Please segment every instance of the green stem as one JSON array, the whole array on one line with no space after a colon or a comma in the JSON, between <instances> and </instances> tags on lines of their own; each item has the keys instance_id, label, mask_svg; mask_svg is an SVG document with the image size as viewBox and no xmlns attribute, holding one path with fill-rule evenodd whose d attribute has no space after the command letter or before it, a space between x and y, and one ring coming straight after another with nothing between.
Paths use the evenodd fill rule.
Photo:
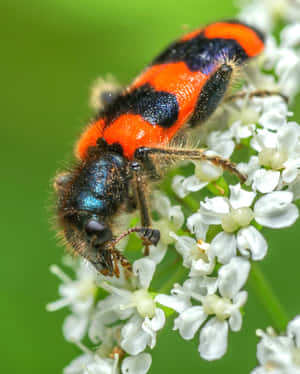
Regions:
<instances>
[{"instance_id":1,"label":"green stem","mask_svg":"<svg viewBox=\"0 0 300 374\"><path fill-rule=\"evenodd\" d=\"M279 332L283 332L286 328L287 324L289 320L286 313L277 297L274 292L271 285L265 276L260 268L257 263L252 263L250 276L249 281L251 287L262 305L269 316L272 322L273 327Z\"/></svg>"}]
</instances>

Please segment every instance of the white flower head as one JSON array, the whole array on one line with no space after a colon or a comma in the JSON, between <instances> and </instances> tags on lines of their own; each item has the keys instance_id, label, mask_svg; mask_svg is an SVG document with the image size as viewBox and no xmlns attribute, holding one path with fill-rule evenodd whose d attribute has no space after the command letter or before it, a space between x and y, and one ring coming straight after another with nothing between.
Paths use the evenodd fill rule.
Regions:
<instances>
[{"instance_id":1,"label":"white flower head","mask_svg":"<svg viewBox=\"0 0 300 374\"><path fill-rule=\"evenodd\" d=\"M200 203L200 208L195 219L213 225L221 225L224 231L222 231L214 237L211 243L211 247L218 259L222 263L226 263L235 255L238 248L242 255L247 256L250 254L253 260L261 260L266 254L267 248L267 244L263 236L255 227L251 225L251 221L254 220L261 225L272 228L277 228L286 227L292 225L298 217L298 209L292 202L293 197L292 193L285 191L276 191L266 195L257 200L253 207L253 203L256 196L255 192L243 190L239 184L230 187L230 198L222 197L206 198L205 201Z\"/></svg>"},{"instance_id":2,"label":"white flower head","mask_svg":"<svg viewBox=\"0 0 300 374\"><path fill-rule=\"evenodd\" d=\"M113 358L107 357L102 357L97 351L93 353L86 349L87 352L83 354L75 359L66 367L64 369L63 374L120 374L118 373L126 374L146 374L151 366L152 359L150 353L141 353L137 355L133 356L128 356L120 362L119 355L114 353Z\"/></svg>"},{"instance_id":3,"label":"white flower head","mask_svg":"<svg viewBox=\"0 0 300 374\"><path fill-rule=\"evenodd\" d=\"M275 133L267 129L258 129L256 134L253 138L251 142L252 147L258 152L258 156L253 156L250 160L248 164L240 164L238 169L242 172L248 173L248 183L252 183L252 187L260 192L264 193L271 192L281 184L286 185L292 183L297 177L300 167L300 148L299 144L300 134L300 126L293 122L286 123L285 120L279 130Z\"/></svg>"},{"instance_id":4,"label":"white flower head","mask_svg":"<svg viewBox=\"0 0 300 374\"><path fill-rule=\"evenodd\" d=\"M157 246L150 246L150 258L157 263L161 262L165 255L167 250L168 245L174 242L174 239L168 234L172 231L176 231L181 228L184 222L184 215L179 205L172 206L169 198L156 191L155 190L153 200L153 209L159 213L160 217L159 221L153 221L153 226L160 230L160 240Z\"/></svg>"},{"instance_id":5,"label":"white flower head","mask_svg":"<svg viewBox=\"0 0 300 374\"><path fill-rule=\"evenodd\" d=\"M121 327L120 347L130 354L136 355L142 352L148 346L154 348L156 341L156 332L164 326L165 320L165 313L159 308L157 308L152 295L148 290L154 273L156 264L151 258L142 258L134 262L133 266L133 270L135 277L132 282L132 286L128 288L122 288L116 287L106 282L102 282L101 287L111 294L104 299L100 301L97 306L97 312L94 317L94 323L92 324L89 332L90 336L97 337L97 332L99 327L115 323L119 320L127 320Z\"/></svg>"},{"instance_id":6,"label":"white flower head","mask_svg":"<svg viewBox=\"0 0 300 374\"><path fill-rule=\"evenodd\" d=\"M240 13L238 18L252 25L257 27L261 30L265 32L271 32L276 24L278 20L282 19L289 20L299 20L300 12L298 0L293 1L281 0L265 0L262 2L258 0L251 1L250 4L242 0L239 2L243 5L241 13Z\"/></svg>"},{"instance_id":7,"label":"white flower head","mask_svg":"<svg viewBox=\"0 0 300 374\"><path fill-rule=\"evenodd\" d=\"M192 339L201 326L199 350L201 357L207 360L213 360L221 358L225 353L227 349L228 332L229 328L233 331L239 331L242 324L242 317L239 309L245 304L247 297L246 291L240 291L247 280L250 268L250 264L247 260L240 257L234 257L228 264L221 267L217 279L205 277L191 278L186 281L182 287L177 286L172 290L178 295L168 296L162 295L156 296L160 303L176 310L180 313L174 322L174 329L179 331L180 335L187 340ZM202 303L199 305L191 305L190 299ZM213 317L204 324L209 316ZM186 303L182 303L185 297ZM179 296L181 292L181 301ZM216 293L218 288L219 294Z\"/></svg>"},{"instance_id":8,"label":"white flower head","mask_svg":"<svg viewBox=\"0 0 300 374\"><path fill-rule=\"evenodd\" d=\"M267 374L271 373L282 374L300 374L300 316L298 316L291 321L290 321L287 327L287 335L277 335L272 328L268 328L266 332L258 329L257 334L261 339L257 347L257 356L260 366L254 369L250 374Z\"/></svg>"},{"instance_id":9,"label":"white flower head","mask_svg":"<svg viewBox=\"0 0 300 374\"><path fill-rule=\"evenodd\" d=\"M64 320L63 331L66 340L71 341L78 341L83 338L87 330L90 316L94 307L94 300L97 287L96 286L96 280L97 274L84 260L80 260L76 269L76 279L73 280L61 270L58 266L54 265L51 267L51 271L59 277L63 283L59 286L60 299L47 305L47 311L54 311L67 306L71 309L72 313Z\"/></svg>"},{"instance_id":10,"label":"white flower head","mask_svg":"<svg viewBox=\"0 0 300 374\"><path fill-rule=\"evenodd\" d=\"M215 255L211 249L209 244L200 239L197 241L193 238L186 236L177 236L174 232L169 234L176 239L175 249L183 256L183 266L191 269L189 276L208 275L212 273L215 267Z\"/></svg>"},{"instance_id":11,"label":"white flower head","mask_svg":"<svg viewBox=\"0 0 300 374\"><path fill-rule=\"evenodd\" d=\"M179 175L175 176L172 181L172 187L175 193L181 198L185 198L189 193L199 191L205 187L211 182L215 181L222 175L224 170L220 167L215 165L208 161L200 160L202 161L194 161L195 169L194 175L186 177ZM229 158L233 152L235 147L234 138L235 133L242 135L238 130L238 123L236 127L232 127L232 130L222 131L214 131L209 134L206 140L208 148L208 150L204 153L209 156L213 156L217 155L225 158Z\"/></svg>"}]
</instances>

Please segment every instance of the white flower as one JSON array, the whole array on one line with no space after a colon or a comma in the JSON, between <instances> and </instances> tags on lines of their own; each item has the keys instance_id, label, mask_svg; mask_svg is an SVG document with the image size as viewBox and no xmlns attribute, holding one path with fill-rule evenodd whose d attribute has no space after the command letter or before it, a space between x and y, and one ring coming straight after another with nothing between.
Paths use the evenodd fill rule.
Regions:
<instances>
[{"instance_id":1,"label":"white flower","mask_svg":"<svg viewBox=\"0 0 300 374\"><path fill-rule=\"evenodd\" d=\"M300 17L299 0L292 1L282 0L267 0L261 1L257 0L250 3L243 1L240 1L243 6L242 10L238 18L248 23L257 27L261 30L266 32L270 32L274 27L279 19L294 20L299 20Z\"/></svg>"},{"instance_id":2,"label":"white flower","mask_svg":"<svg viewBox=\"0 0 300 374\"><path fill-rule=\"evenodd\" d=\"M148 371L151 365L152 361L151 355L148 353L140 353L139 355L126 357L123 361L121 369L123 374L146 374Z\"/></svg>"},{"instance_id":3,"label":"white flower","mask_svg":"<svg viewBox=\"0 0 300 374\"><path fill-rule=\"evenodd\" d=\"M300 134L300 126L294 122L286 122L286 114L285 106L280 107L280 104L277 109L272 109L273 104L271 100L270 110L266 110L260 118L259 123L264 126L264 129L257 129L256 135L252 138L251 143L252 148L258 152L258 156L252 156L248 163L240 163L237 168L243 173L248 175L247 183L252 184L252 188L262 193L268 193L281 186L292 183L297 177L300 166L300 148L299 144ZM271 130L279 130L276 132Z\"/></svg>"},{"instance_id":4,"label":"white flower","mask_svg":"<svg viewBox=\"0 0 300 374\"><path fill-rule=\"evenodd\" d=\"M261 167L258 156L252 156L248 163L240 163L238 166L239 171L243 173L248 176L246 183L252 185L253 190L258 191L262 193L268 193L274 191L279 184L280 180L280 171L267 170Z\"/></svg>"},{"instance_id":5,"label":"white flower","mask_svg":"<svg viewBox=\"0 0 300 374\"><path fill-rule=\"evenodd\" d=\"M287 96L292 98L299 91L300 73L300 56L293 50L289 48L282 48L280 52L280 57L275 67L275 71L279 78L278 84L280 89L283 94Z\"/></svg>"},{"instance_id":6,"label":"white flower","mask_svg":"<svg viewBox=\"0 0 300 374\"><path fill-rule=\"evenodd\" d=\"M143 258L134 262L133 266L133 270L136 276L130 289L120 288L113 286L107 282L103 282L99 285L111 294L97 304L97 311L94 316L94 320L89 332L90 336L93 336L96 340L99 327L117 322L119 320L128 320L121 328L120 347L130 354L135 355L143 351L148 346L152 349L156 343L156 332L164 326L165 320L164 312L159 307L158 309L152 296L148 291L155 269L155 262L149 258Z\"/></svg>"},{"instance_id":7,"label":"white flower","mask_svg":"<svg viewBox=\"0 0 300 374\"><path fill-rule=\"evenodd\" d=\"M114 358L108 358L100 356L97 351L94 353L88 351L75 359L64 369L63 373L66 374L120 374L119 363L119 358L117 354L114 355ZM135 356L129 356L124 359L121 364L121 374L146 374L151 366L152 359L150 353L142 353Z\"/></svg>"},{"instance_id":8,"label":"white flower","mask_svg":"<svg viewBox=\"0 0 300 374\"><path fill-rule=\"evenodd\" d=\"M195 276L208 275L212 273L214 269L215 265L215 255L211 249L209 244L200 239L197 241L191 237L185 236L177 236L174 232L169 234L176 239L175 249L183 256L183 266L191 269L189 276Z\"/></svg>"},{"instance_id":9,"label":"white flower","mask_svg":"<svg viewBox=\"0 0 300 374\"><path fill-rule=\"evenodd\" d=\"M160 219L157 221L153 221L153 227L154 227L160 230L160 240L157 246L150 246L150 253L149 258L150 258L157 263L161 262L165 255L167 250L167 246L174 242L173 238L169 236L170 231L177 231L183 225L184 221L184 216L180 206L178 205L172 206L169 198L163 195L156 190L153 195L153 209L157 211L160 215Z\"/></svg>"},{"instance_id":10,"label":"white flower","mask_svg":"<svg viewBox=\"0 0 300 374\"><path fill-rule=\"evenodd\" d=\"M206 155L211 156L217 155L228 159L233 153L235 146L235 141L239 143L240 139L250 137L253 133L255 128L255 124L244 125L241 120L236 120L227 131L214 131L209 134L206 140L208 149L205 153ZM207 186L210 182L215 181L222 175L224 170L220 167L215 165L208 161L194 161L195 168L194 175L186 177L179 175L175 176L172 181L172 187L175 193L181 198L183 198L190 193L198 191ZM239 115L238 111L236 111Z\"/></svg>"},{"instance_id":11,"label":"white flower","mask_svg":"<svg viewBox=\"0 0 300 374\"><path fill-rule=\"evenodd\" d=\"M300 136L300 127L297 123L291 122L285 124L285 120L279 130L275 133L265 129L257 129L257 135L253 137L251 144L254 149L259 152L257 158L253 158L250 160L252 169L254 169L253 164L255 159L257 169L255 171L251 170L250 182L252 181L255 187L262 193L269 192L278 186L280 177L283 184L288 184L292 182L296 179L300 165L300 148L299 144ZM269 170L259 169L260 165L269 168ZM244 164L240 170L246 170L245 165Z\"/></svg>"},{"instance_id":12,"label":"white flower","mask_svg":"<svg viewBox=\"0 0 300 374\"><path fill-rule=\"evenodd\" d=\"M174 329L179 331L180 335L187 340L192 339L200 327L202 326L209 316L214 316L201 328L200 335L199 353L203 359L210 360L220 359L227 351L228 330L240 331L242 323L242 316L239 309L245 304L247 297L247 291L240 291L247 280L250 268L250 264L247 260L240 257L234 257L228 264L221 267L218 274L218 279L204 277L188 279L181 288L177 286L172 290L178 295L172 296L159 295L155 298L161 303L180 312L174 323ZM188 298L200 302L202 305L192 305ZM186 299L186 304L184 308L182 302L184 295ZM181 301L177 296L181 293ZM220 295L216 293L217 287Z\"/></svg>"},{"instance_id":13,"label":"white flower","mask_svg":"<svg viewBox=\"0 0 300 374\"><path fill-rule=\"evenodd\" d=\"M200 190L205 187L208 183L209 182L205 181L201 182L197 176L195 175L190 176L186 177L179 175L177 175L173 178L172 183L172 188L177 195L181 198L183 198L189 194L191 192L195 192Z\"/></svg>"},{"instance_id":14,"label":"white flower","mask_svg":"<svg viewBox=\"0 0 300 374\"><path fill-rule=\"evenodd\" d=\"M282 45L289 48L294 47L300 46L300 22L295 22L284 27L280 34L280 37Z\"/></svg>"},{"instance_id":15,"label":"white flower","mask_svg":"<svg viewBox=\"0 0 300 374\"><path fill-rule=\"evenodd\" d=\"M292 48L297 42L298 34L290 35L295 29L296 33L300 27L295 25L294 27L289 26L281 31L282 43L277 47L275 42L268 43L265 52L266 68L269 69L274 68L275 72L278 77L278 87L281 93L292 99L299 90L300 76L300 56L298 51ZM300 8L298 4L298 12L299 10ZM289 37L290 42L287 41Z\"/></svg>"},{"instance_id":16,"label":"white flower","mask_svg":"<svg viewBox=\"0 0 300 374\"><path fill-rule=\"evenodd\" d=\"M261 341L258 343L257 350L257 356L260 366L255 369L250 373L255 374L300 374L300 316L298 316L290 322L287 327L287 335L276 335L273 329L268 328L266 333L261 330L257 330L257 335L261 337Z\"/></svg>"},{"instance_id":17,"label":"white flower","mask_svg":"<svg viewBox=\"0 0 300 374\"><path fill-rule=\"evenodd\" d=\"M300 175L298 175L296 179L293 182L289 184L288 190L293 193L293 197L294 201L298 200L300 197Z\"/></svg>"},{"instance_id":18,"label":"white flower","mask_svg":"<svg viewBox=\"0 0 300 374\"><path fill-rule=\"evenodd\" d=\"M237 247L243 256L249 256L249 251L253 260L260 260L265 256L267 249L267 244L264 238L261 234L255 227L250 225L251 222L254 218L260 225L272 228L277 228L286 227L292 225L298 217L298 209L292 202L293 197L292 193L285 191L279 191L273 192L262 197L256 201L253 208L251 207L256 196L255 192L244 191L239 184L230 187L230 198L222 197L206 198L205 201L200 203L200 208L194 220L198 219L200 223L205 222L212 225L221 225L224 230L215 236L211 243L211 247L218 259L222 263L227 263L230 259L236 255Z\"/></svg>"},{"instance_id":19,"label":"white flower","mask_svg":"<svg viewBox=\"0 0 300 374\"><path fill-rule=\"evenodd\" d=\"M78 341L82 339L86 333L91 313L94 307L94 299L97 287L95 282L97 274L88 266L84 260L81 260L77 267L76 276L77 280L73 280L66 275L60 268L55 265L51 266L51 271L59 277L63 283L59 286L60 299L47 305L47 311L54 311L67 306L71 309L72 313L64 320L63 331L66 340L71 341Z\"/></svg>"},{"instance_id":20,"label":"white flower","mask_svg":"<svg viewBox=\"0 0 300 374\"><path fill-rule=\"evenodd\" d=\"M209 133L206 141L208 149L213 151L220 156L225 158L229 158L232 154L234 150L235 146L235 144L233 140L233 135L232 131L228 130L223 130L225 131L213 131Z\"/></svg>"}]
</instances>

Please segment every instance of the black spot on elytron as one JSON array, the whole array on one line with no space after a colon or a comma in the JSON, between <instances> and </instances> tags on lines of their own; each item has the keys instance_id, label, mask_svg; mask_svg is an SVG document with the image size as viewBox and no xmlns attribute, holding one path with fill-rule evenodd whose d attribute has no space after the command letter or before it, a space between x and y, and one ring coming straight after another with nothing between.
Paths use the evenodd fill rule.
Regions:
<instances>
[{"instance_id":1,"label":"black spot on elytron","mask_svg":"<svg viewBox=\"0 0 300 374\"><path fill-rule=\"evenodd\" d=\"M174 43L169 47L153 61L152 65L174 62L185 62L188 67L192 71L200 71L207 75L211 73L220 62L224 62L229 59L235 60L239 64L248 59L248 56L238 42L232 39L222 39L218 38L210 39L204 37L203 33L201 33L188 41L179 41Z\"/></svg>"},{"instance_id":2,"label":"black spot on elytron","mask_svg":"<svg viewBox=\"0 0 300 374\"><path fill-rule=\"evenodd\" d=\"M141 115L142 118L153 125L159 125L165 128L171 127L177 121L179 110L179 106L175 95L164 91L157 91L148 84L146 84L139 87L131 92L124 95L120 95L101 115L105 119L108 126L122 114L136 114Z\"/></svg>"},{"instance_id":3,"label":"black spot on elytron","mask_svg":"<svg viewBox=\"0 0 300 374\"><path fill-rule=\"evenodd\" d=\"M228 86L232 72L232 69L229 65L223 64L209 79L206 83L202 89L197 102L196 108L190 122L192 126L200 123L204 121L214 112L224 95Z\"/></svg>"}]
</instances>

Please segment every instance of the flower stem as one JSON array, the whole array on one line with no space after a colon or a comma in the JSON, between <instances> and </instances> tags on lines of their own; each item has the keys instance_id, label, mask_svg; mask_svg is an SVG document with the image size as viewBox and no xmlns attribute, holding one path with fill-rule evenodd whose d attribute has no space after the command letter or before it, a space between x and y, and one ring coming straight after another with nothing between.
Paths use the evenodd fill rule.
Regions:
<instances>
[{"instance_id":1,"label":"flower stem","mask_svg":"<svg viewBox=\"0 0 300 374\"><path fill-rule=\"evenodd\" d=\"M279 332L283 332L286 328L289 319L287 316L287 314L281 304L274 292L271 285L260 268L257 263L252 263L250 276L249 281L250 285L252 288L258 299L263 306L265 310L272 322L273 327Z\"/></svg>"}]
</instances>

